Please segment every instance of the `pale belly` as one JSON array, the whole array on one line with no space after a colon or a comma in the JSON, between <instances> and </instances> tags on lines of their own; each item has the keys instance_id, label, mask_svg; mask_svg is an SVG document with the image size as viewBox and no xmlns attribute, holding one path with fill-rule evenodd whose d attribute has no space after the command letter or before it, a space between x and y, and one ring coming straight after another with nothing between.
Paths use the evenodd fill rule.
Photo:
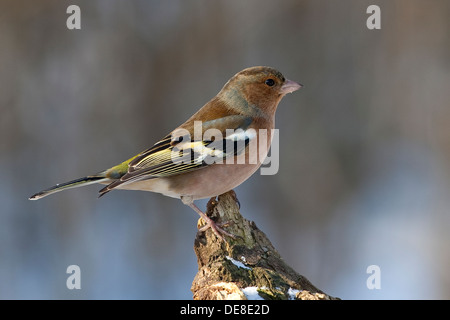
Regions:
<instances>
[{"instance_id":1,"label":"pale belly","mask_svg":"<svg viewBox=\"0 0 450 320\"><path fill-rule=\"evenodd\" d=\"M120 185L117 189L140 190L161 193L170 197L180 198L182 196L192 196L194 200L213 197L224 193L238 186L250 177L260 166L260 164L216 164L205 168L179 175L172 176L164 178L156 178L134 182L129 184Z\"/></svg>"},{"instance_id":2,"label":"pale belly","mask_svg":"<svg viewBox=\"0 0 450 320\"><path fill-rule=\"evenodd\" d=\"M226 163L214 164L194 171L161 178L153 178L119 185L117 189L140 190L154 192L163 194L167 196L178 198L183 196L190 197L194 200L208 198L222 194L237 187L257 171L268 152L272 138L270 130L268 138L257 144L256 139L253 146L251 143L246 149L244 161L235 159L232 163Z\"/></svg>"}]
</instances>

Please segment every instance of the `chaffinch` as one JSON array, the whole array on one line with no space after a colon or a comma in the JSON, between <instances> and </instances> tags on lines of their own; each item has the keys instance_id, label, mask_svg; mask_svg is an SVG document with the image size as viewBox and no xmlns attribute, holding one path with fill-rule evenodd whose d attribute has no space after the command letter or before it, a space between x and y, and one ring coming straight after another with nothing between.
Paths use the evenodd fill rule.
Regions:
<instances>
[{"instance_id":1,"label":"chaffinch","mask_svg":"<svg viewBox=\"0 0 450 320\"><path fill-rule=\"evenodd\" d=\"M278 104L285 95L299 89L302 85L287 79L278 71L272 68L259 66L245 69L233 76L224 86L221 91L190 118L150 148L127 160L113 167L98 173L54 186L33 195L28 199L36 200L63 190L98 183L107 185L99 191L101 196L114 189L141 190L155 192L177 198L197 212L206 223L201 231L211 228L218 237L223 239L222 235L233 236L216 223L194 204L194 200L218 196L236 187L249 178L260 166L267 154L270 147L275 121L275 114Z\"/></svg>"}]
</instances>

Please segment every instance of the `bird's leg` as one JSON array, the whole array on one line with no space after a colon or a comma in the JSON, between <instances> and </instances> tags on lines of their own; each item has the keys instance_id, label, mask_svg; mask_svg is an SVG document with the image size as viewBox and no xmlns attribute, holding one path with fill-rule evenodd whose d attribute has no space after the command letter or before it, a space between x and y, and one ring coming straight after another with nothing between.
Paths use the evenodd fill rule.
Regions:
<instances>
[{"instance_id":1,"label":"bird's leg","mask_svg":"<svg viewBox=\"0 0 450 320\"><path fill-rule=\"evenodd\" d=\"M211 228L214 233L219 239L224 240L223 236L221 235L225 235L230 237L236 240L236 236L226 231L220 227L221 225L216 223L198 208L194 203L192 197L182 196L181 198L182 202L190 207L196 212L199 214L202 219L206 222L205 226L198 230L203 232L210 228Z\"/></svg>"}]
</instances>

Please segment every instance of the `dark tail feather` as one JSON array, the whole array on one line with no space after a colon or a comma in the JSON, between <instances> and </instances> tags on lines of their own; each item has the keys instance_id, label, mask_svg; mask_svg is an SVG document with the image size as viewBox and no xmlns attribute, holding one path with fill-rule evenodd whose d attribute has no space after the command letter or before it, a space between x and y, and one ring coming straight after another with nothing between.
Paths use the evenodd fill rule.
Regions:
<instances>
[{"instance_id":1,"label":"dark tail feather","mask_svg":"<svg viewBox=\"0 0 450 320\"><path fill-rule=\"evenodd\" d=\"M56 185L50 188L37 193L31 196L28 200L37 200L42 198L48 195L61 191L69 189L101 182L111 181L112 180L102 175L97 175L95 176L89 176L81 178L64 183Z\"/></svg>"}]
</instances>

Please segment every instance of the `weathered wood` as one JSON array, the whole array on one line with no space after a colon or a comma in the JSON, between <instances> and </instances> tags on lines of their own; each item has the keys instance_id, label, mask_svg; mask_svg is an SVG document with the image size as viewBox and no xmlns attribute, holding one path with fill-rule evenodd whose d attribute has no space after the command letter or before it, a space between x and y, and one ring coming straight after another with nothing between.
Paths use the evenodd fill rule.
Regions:
<instances>
[{"instance_id":1,"label":"weathered wood","mask_svg":"<svg viewBox=\"0 0 450 320\"><path fill-rule=\"evenodd\" d=\"M205 232L197 232L194 247L198 262L198 272L194 279L191 289L193 293L193 298L201 300L218 300L233 299L244 300L248 298L275 299L321 300L336 299L324 293L313 285L309 280L299 274L286 264L263 232L259 230L254 222L244 219L240 213L237 199L233 190L216 198L210 199L207 205L207 215L213 218L218 223L227 222L226 230L235 235L236 239L225 237L225 241L220 239L209 229ZM199 224L204 221L200 219Z\"/></svg>"}]
</instances>

